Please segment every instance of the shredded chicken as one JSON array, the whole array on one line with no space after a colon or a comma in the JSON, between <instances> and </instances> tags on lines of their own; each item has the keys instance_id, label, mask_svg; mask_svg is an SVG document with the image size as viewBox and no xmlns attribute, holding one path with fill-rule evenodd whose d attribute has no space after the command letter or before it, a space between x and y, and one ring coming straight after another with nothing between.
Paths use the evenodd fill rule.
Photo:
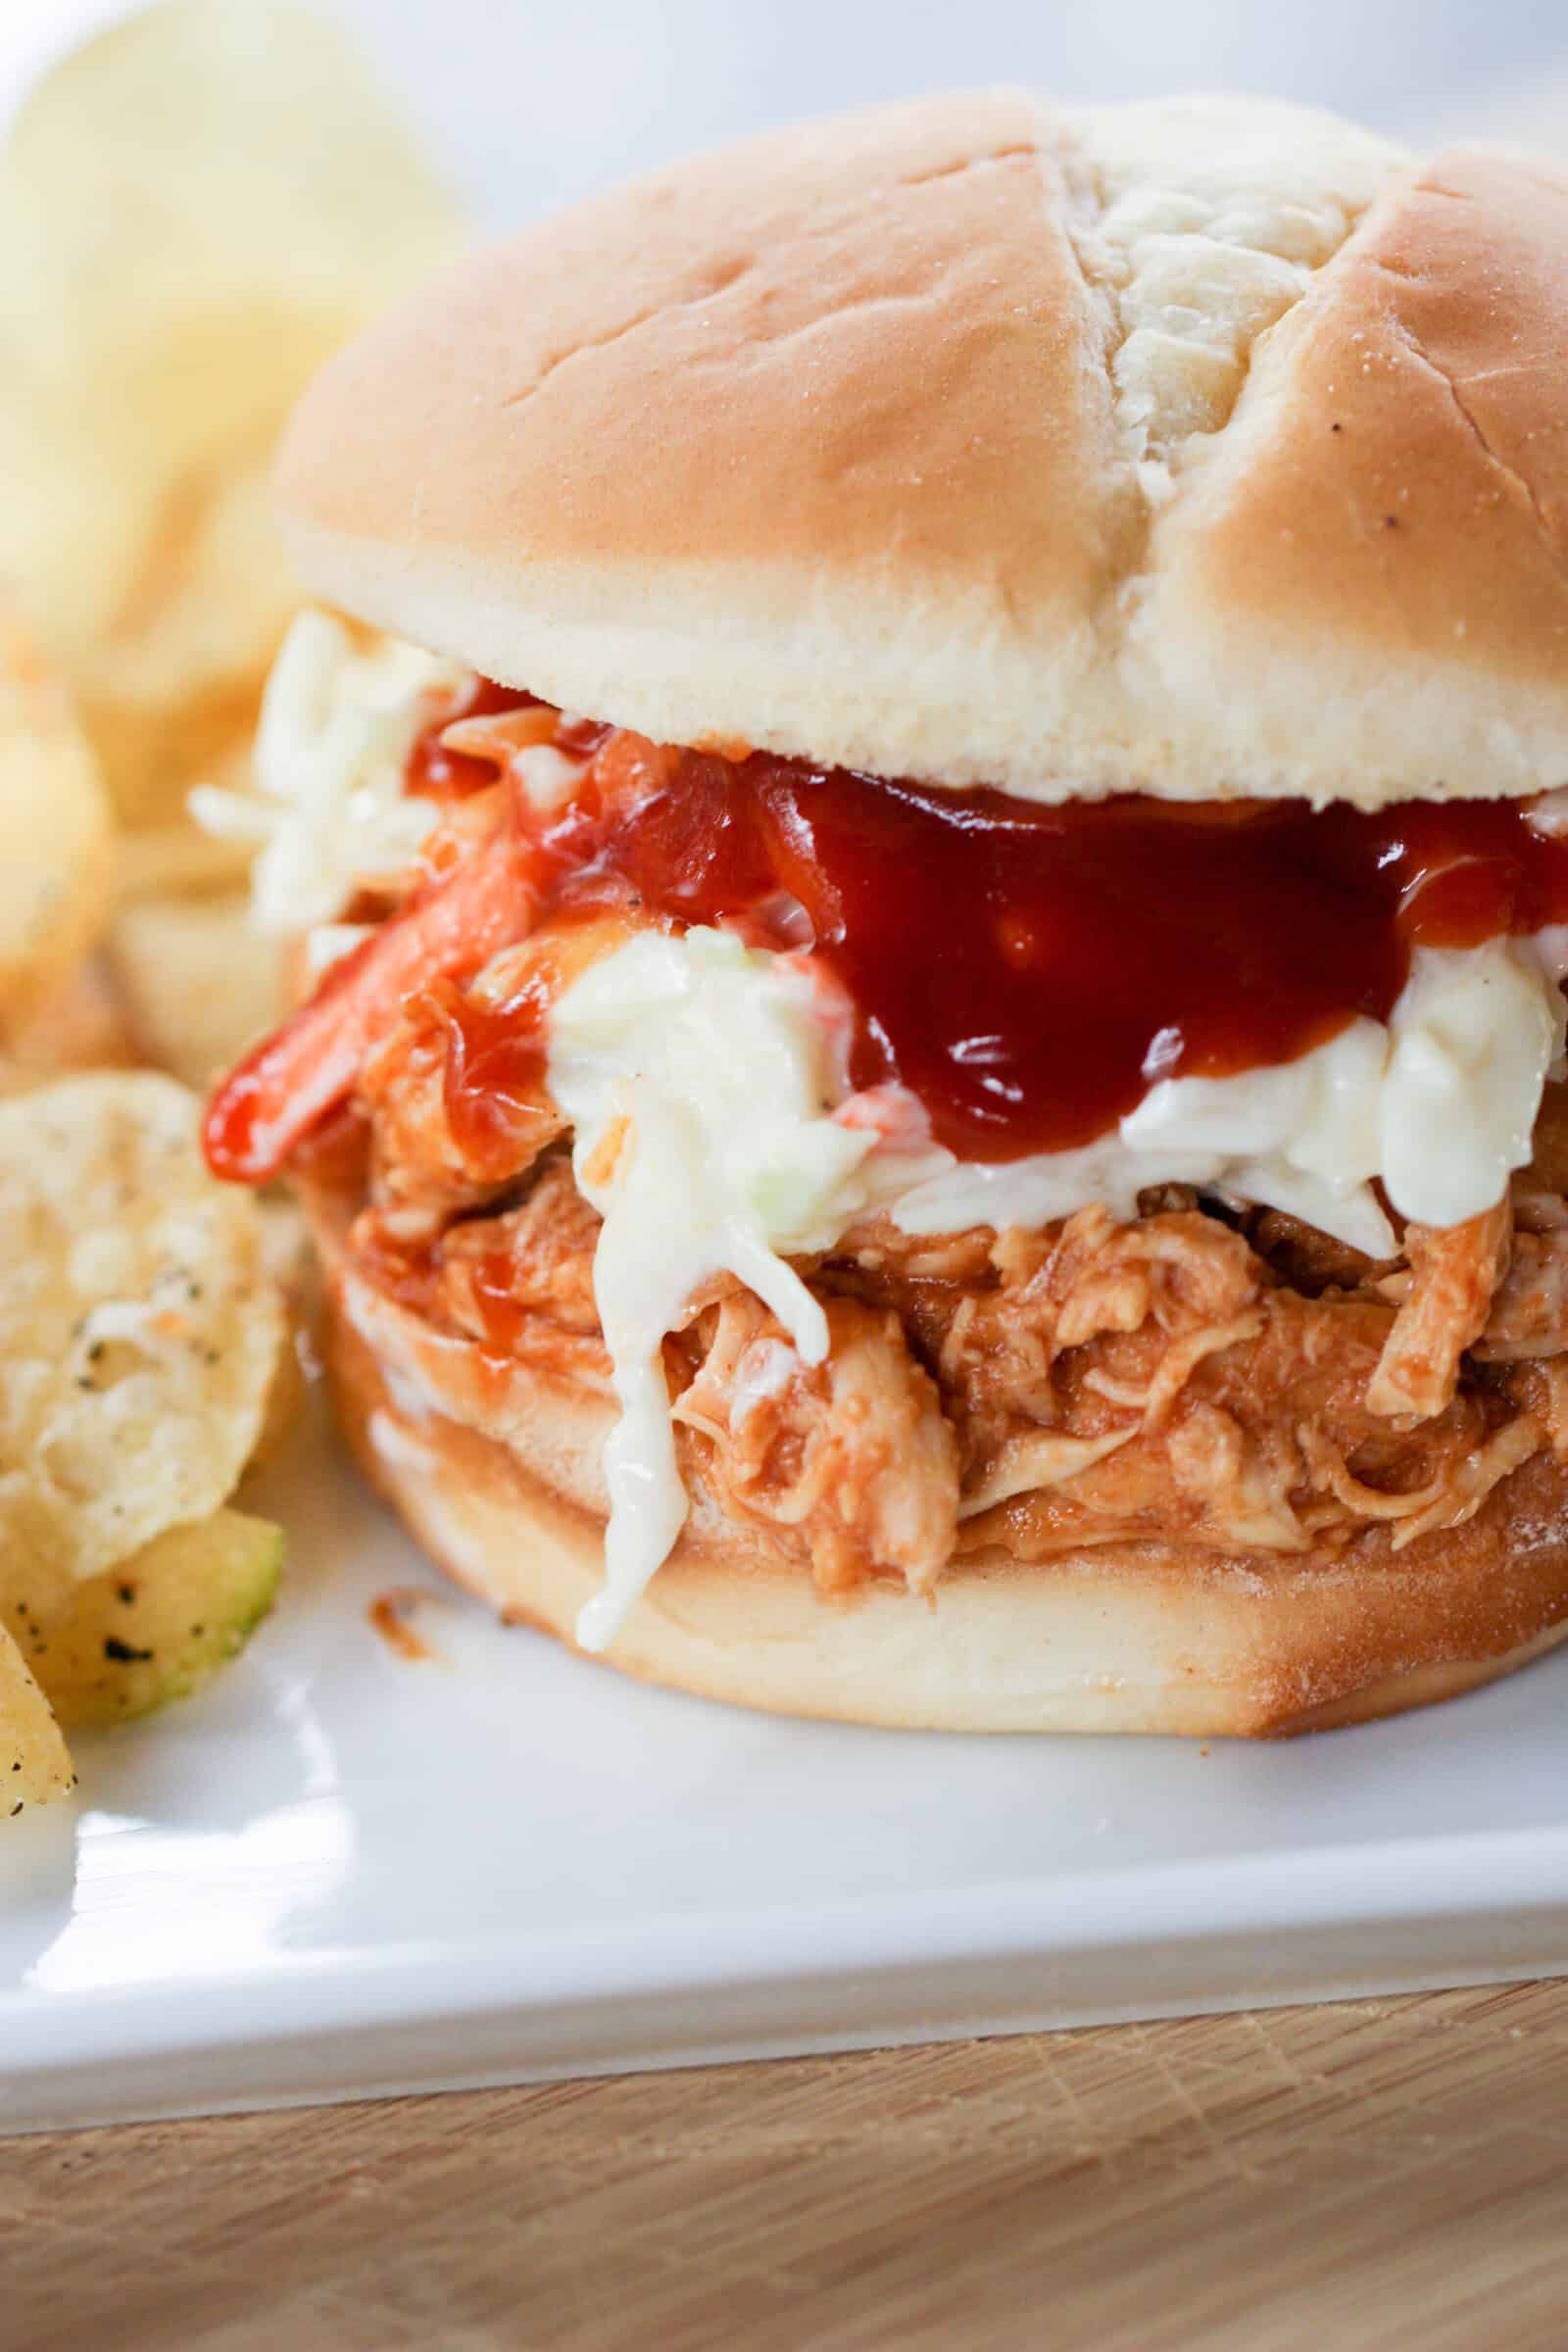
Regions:
<instances>
[{"instance_id":1,"label":"shredded chicken","mask_svg":"<svg viewBox=\"0 0 1568 2352\"><path fill-rule=\"evenodd\" d=\"M1553 1089L1532 1164L1498 1207L1452 1229L1407 1228L1399 1259L1380 1265L1277 1210L1215 1211L1183 1186L1152 1190L1129 1220L1093 1205L1043 1230L909 1235L876 1216L796 1268L826 1307L833 1345L822 1366L806 1367L761 1302L727 1275L702 1287L665 1347L688 1482L805 1564L828 1592L891 1574L923 1591L950 1557L1001 1549L1019 1557L1147 1538L1213 1550L1297 1553L1342 1545L1377 1529L1396 1550L1471 1516L1499 1482L1544 1447L1568 1453L1568 1089ZM609 1378L591 1282L599 1219L577 1192L549 1098L514 1088L503 1126L477 1149L453 1127L449 1075L454 1023L417 1000L374 1053L360 1091L373 1136L368 1241L419 1258L422 1307L444 1326L605 1390ZM481 984L498 991L526 985L519 950L499 958Z\"/></svg>"},{"instance_id":2,"label":"shredded chicken","mask_svg":"<svg viewBox=\"0 0 1568 2352\"><path fill-rule=\"evenodd\" d=\"M1367 1392L1368 1406L1375 1413L1428 1418L1442 1411L1454 1396L1461 1356L1486 1328L1495 1290L1507 1267L1512 1231L1511 1208L1507 1202L1452 1227L1436 1229L1412 1223L1406 1230L1404 1245L1410 1279L1382 1356Z\"/></svg>"},{"instance_id":3,"label":"shredded chicken","mask_svg":"<svg viewBox=\"0 0 1568 2352\"><path fill-rule=\"evenodd\" d=\"M996 1234L988 1227L951 1236L922 1237L906 1234L885 1217L863 1220L844 1237L824 1272L818 1260L796 1268L816 1288L824 1281L838 1294L857 1296L898 1314L918 1358L933 1369L954 1314L966 1296L996 1284L990 1256Z\"/></svg>"},{"instance_id":4,"label":"shredded chicken","mask_svg":"<svg viewBox=\"0 0 1568 2352\"><path fill-rule=\"evenodd\" d=\"M1266 1209L1254 1212L1243 1225L1250 1245L1286 1285L1309 1297L1317 1297L1332 1289L1352 1291L1369 1282L1375 1271L1374 1262L1360 1251L1282 1210Z\"/></svg>"},{"instance_id":5,"label":"shredded chicken","mask_svg":"<svg viewBox=\"0 0 1568 2352\"><path fill-rule=\"evenodd\" d=\"M1257 1302L1262 1268L1243 1237L1194 1211L1178 1212L1118 1224L1102 1206L1094 1206L1038 1235L1011 1229L996 1237L990 1253L999 1280L994 1288L965 1297L944 1341L940 1361L942 1384L961 1401L971 1451L983 1458L999 1432L1007 1435L1020 1412L1044 1428L1056 1422L1062 1404L1054 1370L1059 1355L1100 1340L1091 1386L1110 1407L1157 1415L1168 1402L1158 1364L1169 1346L1243 1323ZM1149 1335L1133 1349L1114 1343L1132 1333Z\"/></svg>"},{"instance_id":6,"label":"shredded chicken","mask_svg":"<svg viewBox=\"0 0 1568 2352\"><path fill-rule=\"evenodd\" d=\"M1504 1362L1554 1356L1568 1349L1568 1224L1546 1232L1515 1230L1509 1265L1490 1303L1490 1313L1472 1351L1484 1361Z\"/></svg>"},{"instance_id":7,"label":"shredded chicken","mask_svg":"<svg viewBox=\"0 0 1568 2352\"><path fill-rule=\"evenodd\" d=\"M972 1228L954 1235L924 1236L906 1234L883 1214L853 1226L833 1254L837 1258L848 1258L870 1274L906 1282L971 1283L988 1275L995 1235L990 1227Z\"/></svg>"},{"instance_id":8,"label":"shredded chicken","mask_svg":"<svg viewBox=\"0 0 1568 2352\"><path fill-rule=\"evenodd\" d=\"M1172 1535L1214 1547L1293 1551L1342 1540L1366 1523L1457 1519L1476 1505L1467 1466L1490 1444L1493 1404L1469 1393L1417 1424L1393 1426L1368 1396L1396 1320L1395 1307L1371 1294L1306 1297L1283 1286L1241 1235L1207 1215L1178 1210L1122 1224L1097 1206L1043 1234L1004 1233L992 1243L993 1283L967 1288L953 1309L935 1360L945 1398L961 1437L964 1550L1000 1543L1030 1557L1085 1544Z\"/></svg>"},{"instance_id":9,"label":"shredded chicken","mask_svg":"<svg viewBox=\"0 0 1568 2352\"><path fill-rule=\"evenodd\" d=\"M782 1538L808 1556L815 1581L824 1592L843 1592L877 1574L898 1573L914 1592L926 1590L953 1553L957 1516L957 1447L934 1383L910 1356L897 1316L843 1298L828 1302L830 1351L823 1365L807 1367L767 1309L751 1294L738 1291L706 1314L707 1349L700 1368L672 1408L688 1432L703 1484L728 1513Z\"/></svg>"},{"instance_id":10,"label":"shredded chicken","mask_svg":"<svg viewBox=\"0 0 1568 2352\"><path fill-rule=\"evenodd\" d=\"M361 1099L372 1115L371 1199L387 1229L406 1241L435 1237L452 1218L490 1202L532 1166L543 1150L564 1133L564 1123L541 1087L531 1101L518 1096L509 1102L503 1150L498 1122L484 1136L463 1137L454 1126L447 1085L454 1034L437 999L415 998L368 1061L360 1086Z\"/></svg>"},{"instance_id":11,"label":"shredded chicken","mask_svg":"<svg viewBox=\"0 0 1568 2352\"><path fill-rule=\"evenodd\" d=\"M514 1188L567 1126L546 1090L544 1052L533 1050L536 1023L553 1001L584 968L624 941L626 924L614 914L535 934L499 952L467 982L442 981L409 998L366 1061L358 1086L359 1101L372 1121L371 1199L386 1230L406 1241L434 1238L451 1219L491 1204Z\"/></svg>"},{"instance_id":12,"label":"shredded chicken","mask_svg":"<svg viewBox=\"0 0 1568 2352\"><path fill-rule=\"evenodd\" d=\"M1568 1354L1539 1360L1517 1362L1505 1375L1508 1395L1544 1429L1545 1443L1559 1462L1568 1463Z\"/></svg>"},{"instance_id":13,"label":"shredded chicken","mask_svg":"<svg viewBox=\"0 0 1568 2352\"><path fill-rule=\"evenodd\" d=\"M450 1228L440 1247L438 1263L445 1309L455 1328L484 1340L493 1336L499 1322L534 1315L567 1332L598 1337L599 1323L591 1273L601 1218L577 1191L568 1158L555 1155L545 1162L522 1204L501 1215L468 1221Z\"/></svg>"}]
</instances>

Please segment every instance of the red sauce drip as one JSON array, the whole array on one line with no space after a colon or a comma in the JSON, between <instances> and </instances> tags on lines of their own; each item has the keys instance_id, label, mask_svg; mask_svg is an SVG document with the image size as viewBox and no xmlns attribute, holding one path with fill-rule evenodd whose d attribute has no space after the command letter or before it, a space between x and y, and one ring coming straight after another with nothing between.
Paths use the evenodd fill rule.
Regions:
<instances>
[{"instance_id":1,"label":"red sauce drip","mask_svg":"<svg viewBox=\"0 0 1568 2352\"><path fill-rule=\"evenodd\" d=\"M1386 1019L1405 981L1412 945L1468 946L1568 917L1568 846L1534 831L1516 803L1402 804L1373 815L1290 802L1193 806L1131 797L1044 808L988 790L955 793L755 756L741 763L658 749L626 734L608 741L581 796L540 842L546 906L569 917L622 905L677 925L738 920L770 944L799 944L799 911L858 1011L851 1067L858 1086L899 1080L923 1102L938 1139L965 1158L994 1160L1084 1145L1107 1130L1162 1076L1218 1075L1296 1058L1361 1014Z\"/></svg>"},{"instance_id":2,"label":"red sauce drip","mask_svg":"<svg viewBox=\"0 0 1568 2352\"><path fill-rule=\"evenodd\" d=\"M464 798L496 782L495 762L447 749L440 740L446 729L459 721L535 706L539 698L474 674L466 688L455 699L442 693L436 700L438 705L412 746L405 767L405 789L409 795L442 801Z\"/></svg>"},{"instance_id":3,"label":"red sauce drip","mask_svg":"<svg viewBox=\"0 0 1568 2352\"><path fill-rule=\"evenodd\" d=\"M515 1268L507 1250L498 1250L469 1262L472 1297L483 1323L485 1349L506 1359L514 1357L531 1318L527 1309L517 1301L513 1286Z\"/></svg>"},{"instance_id":4,"label":"red sauce drip","mask_svg":"<svg viewBox=\"0 0 1568 2352\"><path fill-rule=\"evenodd\" d=\"M406 1241L392 1238L378 1220L366 1219L355 1227L351 1244L359 1269L387 1297L416 1314L429 1318L436 1307L440 1241Z\"/></svg>"},{"instance_id":5,"label":"red sauce drip","mask_svg":"<svg viewBox=\"0 0 1568 2352\"><path fill-rule=\"evenodd\" d=\"M355 1230L354 1246L358 1266L383 1294L424 1320L441 1320L445 1307L442 1289L445 1255L445 1238L402 1240L390 1236L379 1222L368 1219ZM518 1302L514 1287L514 1263L506 1249L497 1248L480 1254L466 1250L463 1256L472 1302L482 1327L481 1349L504 1363L514 1359L531 1320L529 1310Z\"/></svg>"}]
</instances>

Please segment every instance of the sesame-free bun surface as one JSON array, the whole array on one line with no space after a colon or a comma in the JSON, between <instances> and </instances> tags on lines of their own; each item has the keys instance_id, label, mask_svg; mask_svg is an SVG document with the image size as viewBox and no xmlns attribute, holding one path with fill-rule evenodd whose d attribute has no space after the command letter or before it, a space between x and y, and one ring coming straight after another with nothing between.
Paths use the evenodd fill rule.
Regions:
<instances>
[{"instance_id":1,"label":"sesame-free bun surface","mask_svg":"<svg viewBox=\"0 0 1568 2352\"><path fill-rule=\"evenodd\" d=\"M929 1601L878 1585L846 1601L822 1598L804 1566L786 1563L700 1497L685 1533L607 1654L607 1663L647 1680L773 1712L932 1730L1280 1735L1363 1721L1449 1697L1503 1675L1568 1637L1568 1474L1539 1455L1491 1495L1474 1521L1391 1557L1380 1541L1348 1554L1224 1556L1161 1544L1112 1544L1026 1565L997 1554L951 1564ZM327 1357L341 1421L360 1462L433 1559L509 1621L530 1624L571 1643L577 1612L600 1587L606 1497L598 1459L612 1410L607 1397L523 1362L504 1363L435 1329L357 1278L342 1252L341 1224L318 1201L311 1220L327 1281Z\"/></svg>"},{"instance_id":2,"label":"sesame-free bun surface","mask_svg":"<svg viewBox=\"0 0 1568 2352\"><path fill-rule=\"evenodd\" d=\"M678 743L747 743L821 761L1052 798L1124 787L1184 798L1288 793L1357 800L1536 792L1568 777L1568 174L1479 151L1417 162L1332 117L1234 98L1067 112L1004 90L918 101L748 142L600 198L459 267L329 364L299 410L280 461L280 508L306 580L344 609L562 704Z\"/></svg>"}]
</instances>

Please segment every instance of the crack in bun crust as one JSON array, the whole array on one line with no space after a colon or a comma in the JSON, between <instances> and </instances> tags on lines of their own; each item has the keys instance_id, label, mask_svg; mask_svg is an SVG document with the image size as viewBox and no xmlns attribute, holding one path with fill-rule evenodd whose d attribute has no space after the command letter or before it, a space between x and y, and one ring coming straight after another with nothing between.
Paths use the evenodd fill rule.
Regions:
<instances>
[{"instance_id":1,"label":"crack in bun crust","mask_svg":"<svg viewBox=\"0 0 1568 2352\"><path fill-rule=\"evenodd\" d=\"M669 743L738 742L824 763L1049 799L1128 789L1194 801L1285 794L1358 802L1523 794L1560 785L1568 713L1568 174L1499 155L1454 150L1426 165L1333 117L1241 98L1075 111L1002 89L911 101L746 142L606 194L459 266L328 364L296 413L278 469L282 518L302 574L323 598L493 676Z\"/></svg>"},{"instance_id":2,"label":"crack in bun crust","mask_svg":"<svg viewBox=\"0 0 1568 2352\"><path fill-rule=\"evenodd\" d=\"M1494 1493L1470 1524L1425 1542L1420 1559L1320 1554L1229 1558L1152 1543L1107 1545L1031 1565L979 1554L949 1566L931 1602L880 1585L838 1603L700 1505L608 1661L642 1679L763 1710L903 1728L1274 1737L1371 1720L1450 1697L1510 1672L1568 1638L1568 1473L1543 1453ZM611 1409L605 1399L429 1330L405 1308L380 1302L370 1345L346 1298L341 1224L319 1200L307 1204L327 1286L327 1361L341 1423L363 1468L437 1564L510 1622L533 1625L570 1645L576 1614L601 1582L603 1517L569 1497L594 1469ZM510 1445L472 1425L480 1395L489 1426L513 1429Z\"/></svg>"}]
</instances>

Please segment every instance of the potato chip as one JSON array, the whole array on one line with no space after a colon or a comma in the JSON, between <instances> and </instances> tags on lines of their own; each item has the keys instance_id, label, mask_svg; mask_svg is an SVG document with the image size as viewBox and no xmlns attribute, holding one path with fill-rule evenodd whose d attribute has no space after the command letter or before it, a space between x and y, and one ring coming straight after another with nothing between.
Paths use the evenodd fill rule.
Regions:
<instances>
[{"instance_id":1,"label":"potato chip","mask_svg":"<svg viewBox=\"0 0 1568 2352\"><path fill-rule=\"evenodd\" d=\"M255 845L214 837L183 818L122 834L120 846L117 880L119 901L123 904L149 898L197 897L232 892L244 884Z\"/></svg>"},{"instance_id":2,"label":"potato chip","mask_svg":"<svg viewBox=\"0 0 1568 2352\"><path fill-rule=\"evenodd\" d=\"M147 1058L202 1092L278 1018L281 1007L280 944L250 929L244 894L206 898L148 900L122 908L113 924L108 957L131 1032Z\"/></svg>"},{"instance_id":3,"label":"potato chip","mask_svg":"<svg viewBox=\"0 0 1568 2352\"><path fill-rule=\"evenodd\" d=\"M0 609L0 1042L9 1039L45 1002L85 951L108 909L112 876L112 850L108 808L94 760L60 683L18 615Z\"/></svg>"},{"instance_id":4,"label":"potato chip","mask_svg":"<svg viewBox=\"0 0 1568 2352\"><path fill-rule=\"evenodd\" d=\"M61 1723L72 1729L131 1720L197 1690L240 1651L273 1604L284 1553L282 1529L241 1512L223 1508L209 1518L170 1531L107 1573L62 1588L49 1586L41 1602L27 1577L18 1574L14 1553L0 1567L0 1639L12 1639Z\"/></svg>"},{"instance_id":5,"label":"potato chip","mask_svg":"<svg viewBox=\"0 0 1568 2352\"><path fill-rule=\"evenodd\" d=\"M70 1077L0 1104L0 1227L7 1263L0 1286L0 1558L12 1546L45 1572L86 1579L122 1560L166 1530L209 1515L227 1499L257 1446L287 1327L283 1307L264 1265L262 1221L254 1199L211 1179L197 1152L198 1104L188 1092L160 1074L128 1071Z\"/></svg>"},{"instance_id":6,"label":"potato chip","mask_svg":"<svg viewBox=\"0 0 1568 2352\"><path fill-rule=\"evenodd\" d=\"M30 1016L8 1034L0 1048L0 1097L32 1090L70 1072L105 1068L130 1069L144 1065L145 1057L131 1037L102 956L95 954L80 962Z\"/></svg>"},{"instance_id":7,"label":"potato chip","mask_svg":"<svg viewBox=\"0 0 1568 2352\"><path fill-rule=\"evenodd\" d=\"M0 1624L0 1820L16 1818L29 1806L46 1803L70 1793L75 1786L75 1775L57 1720L11 1635Z\"/></svg>"},{"instance_id":8,"label":"potato chip","mask_svg":"<svg viewBox=\"0 0 1568 2352\"><path fill-rule=\"evenodd\" d=\"M299 1355L293 1347L284 1347L278 1357L252 1457L246 1467L248 1474L268 1466L276 1458L307 1398L306 1375ZM302 1303L284 1287L282 1296L291 1314L297 1314ZM270 1260L274 1256L270 1234L267 1254ZM264 1215L272 1204L264 1202Z\"/></svg>"},{"instance_id":9,"label":"potato chip","mask_svg":"<svg viewBox=\"0 0 1568 2352\"><path fill-rule=\"evenodd\" d=\"M266 509L269 455L284 416L322 358L460 243L458 214L355 54L328 23L279 0L167 0L99 34L45 74L23 107L0 158L0 573L20 581L77 691L117 807L138 825L176 817L187 786L230 758L251 724L262 677L297 597Z\"/></svg>"}]
</instances>

